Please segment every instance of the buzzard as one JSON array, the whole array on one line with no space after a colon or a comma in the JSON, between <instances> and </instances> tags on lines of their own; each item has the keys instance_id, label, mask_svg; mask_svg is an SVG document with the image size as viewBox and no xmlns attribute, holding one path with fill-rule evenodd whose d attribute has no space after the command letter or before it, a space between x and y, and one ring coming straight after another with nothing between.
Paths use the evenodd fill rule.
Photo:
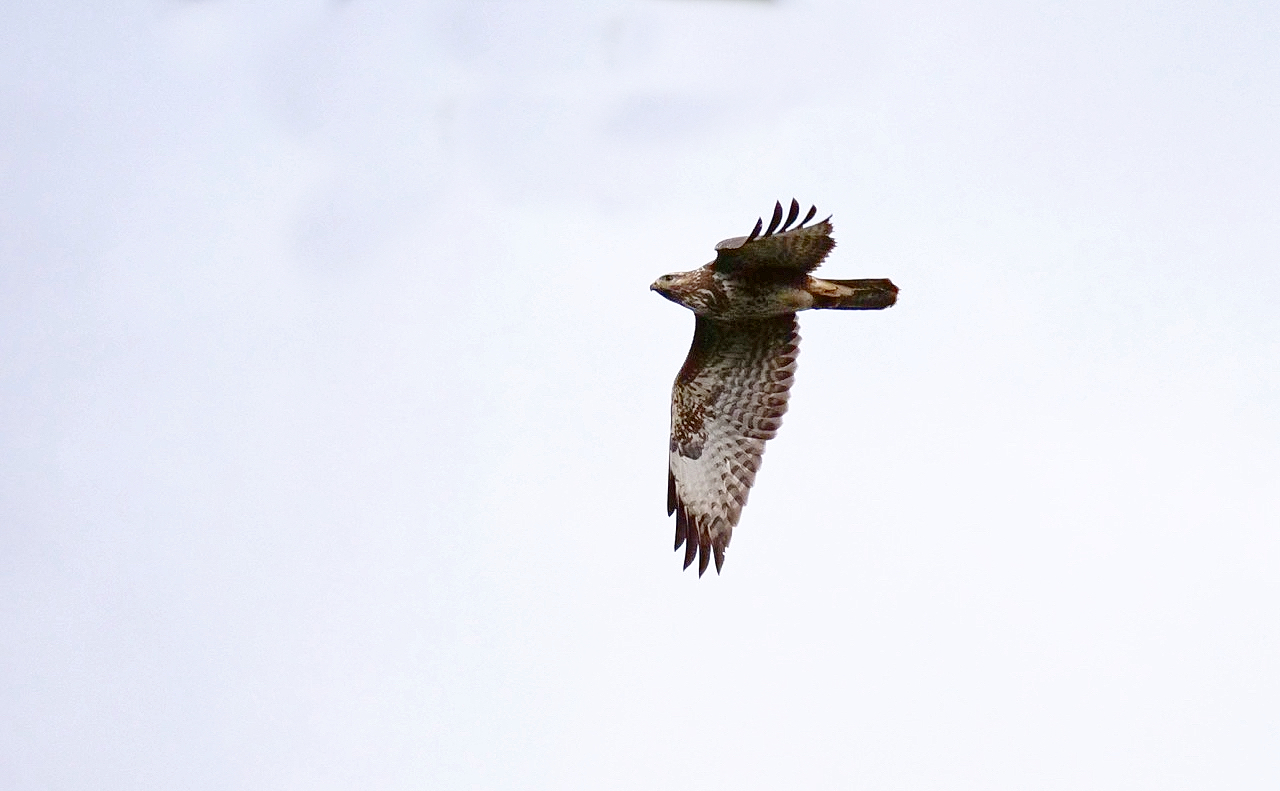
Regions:
<instances>
[{"instance_id":1,"label":"buzzard","mask_svg":"<svg viewBox=\"0 0 1280 791\"><path fill-rule=\"evenodd\" d=\"M825 280L810 276L834 246L830 218L807 226L818 210L813 206L797 226L788 230L799 216L799 205L793 198L784 223L781 203L777 203L767 230L759 219L749 236L731 238L717 243L715 260L696 270L663 275L650 288L697 315L692 345L672 389L667 509L676 516L675 549L685 546L684 568L698 558L700 577L714 556L717 574L759 468L766 441L774 437L781 423L796 368L799 338L795 312L811 309L876 310L895 305L898 289L889 279Z\"/></svg>"}]
</instances>

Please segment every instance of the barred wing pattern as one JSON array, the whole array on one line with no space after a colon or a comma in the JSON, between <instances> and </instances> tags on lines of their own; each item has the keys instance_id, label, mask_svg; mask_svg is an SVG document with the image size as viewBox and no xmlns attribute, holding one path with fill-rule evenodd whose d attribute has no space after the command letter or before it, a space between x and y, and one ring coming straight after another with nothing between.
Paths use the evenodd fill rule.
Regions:
<instances>
[{"instance_id":1,"label":"barred wing pattern","mask_svg":"<svg viewBox=\"0 0 1280 791\"><path fill-rule=\"evenodd\" d=\"M716 259L712 265L714 271L724 274L742 274L771 272L794 275L811 272L819 266L836 244L830 236L833 230L829 217L811 226L804 227L816 214L816 206L811 208L802 221L794 229L786 230L799 215L799 203L793 199L785 222L778 226L782 219L782 206L777 202L769 227L761 233L763 222L760 218L749 236L726 239L716 245Z\"/></svg>"},{"instance_id":2,"label":"barred wing pattern","mask_svg":"<svg viewBox=\"0 0 1280 791\"><path fill-rule=\"evenodd\" d=\"M698 316L692 346L673 388L669 465L668 514L676 513L675 549L685 544L685 569L698 557L700 577L713 555L718 573L723 563L724 553L759 468L766 441L774 437L781 424L796 366L799 338L795 314L759 319L725 321Z\"/></svg>"}]
</instances>

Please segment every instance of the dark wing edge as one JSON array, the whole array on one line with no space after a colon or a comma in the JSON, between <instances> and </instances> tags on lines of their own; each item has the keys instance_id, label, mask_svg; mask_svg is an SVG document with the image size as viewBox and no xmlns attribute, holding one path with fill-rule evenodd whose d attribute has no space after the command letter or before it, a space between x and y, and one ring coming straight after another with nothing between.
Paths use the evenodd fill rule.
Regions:
<instances>
[{"instance_id":1,"label":"dark wing edge","mask_svg":"<svg viewBox=\"0 0 1280 791\"><path fill-rule=\"evenodd\" d=\"M788 229L799 214L800 204L793 198L783 223L783 205L777 201L769 226L761 233L764 219L760 218L749 236L726 239L716 245L716 258L712 265L715 271L728 274L746 271L775 270L786 272L807 273L817 268L836 244L830 236L833 230L829 217L811 226L806 226L818 212L814 205L795 228Z\"/></svg>"},{"instance_id":2,"label":"dark wing edge","mask_svg":"<svg viewBox=\"0 0 1280 791\"><path fill-rule=\"evenodd\" d=\"M798 356L799 337L794 314L764 319L721 321L698 317L690 352L673 388L668 478L668 514L676 517L674 549L685 547L684 569L698 558L700 578L714 558L717 574L721 571L726 550L760 466L766 441L776 435L786 408Z\"/></svg>"}]
</instances>

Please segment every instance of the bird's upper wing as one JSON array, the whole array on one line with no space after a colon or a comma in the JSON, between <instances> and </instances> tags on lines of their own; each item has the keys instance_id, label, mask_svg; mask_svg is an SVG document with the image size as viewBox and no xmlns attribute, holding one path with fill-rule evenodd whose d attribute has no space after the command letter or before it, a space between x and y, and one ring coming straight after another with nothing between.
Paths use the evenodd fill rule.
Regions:
<instances>
[{"instance_id":1,"label":"bird's upper wing","mask_svg":"<svg viewBox=\"0 0 1280 791\"><path fill-rule=\"evenodd\" d=\"M766 441L775 436L786 408L796 364L799 337L794 314L760 319L724 321L698 316L691 349L673 387L669 467L668 512L676 515L675 549L686 544L685 568L700 554L699 575L704 572L713 553L718 573L728 544L758 470Z\"/></svg>"},{"instance_id":2,"label":"bird's upper wing","mask_svg":"<svg viewBox=\"0 0 1280 791\"><path fill-rule=\"evenodd\" d=\"M759 219L750 236L727 239L716 245L716 258L712 265L714 271L725 274L774 270L781 274L794 274L807 273L817 268L836 243L830 236L833 229L829 218L809 226L805 226L817 212L813 206L799 225L790 230L786 230L798 217L799 205L793 198L785 223L778 227L783 217L781 204L777 202L770 226L762 233L763 221Z\"/></svg>"}]
</instances>

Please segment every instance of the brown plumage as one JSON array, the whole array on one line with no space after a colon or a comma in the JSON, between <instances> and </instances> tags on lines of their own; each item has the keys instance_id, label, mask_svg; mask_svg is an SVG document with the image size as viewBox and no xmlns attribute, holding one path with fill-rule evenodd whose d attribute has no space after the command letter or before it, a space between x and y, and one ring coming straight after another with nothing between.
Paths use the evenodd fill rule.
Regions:
<instances>
[{"instance_id":1,"label":"brown plumage","mask_svg":"<svg viewBox=\"0 0 1280 791\"><path fill-rule=\"evenodd\" d=\"M782 205L778 202L767 230L761 218L748 236L728 239L716 245L716 259L699 269L661 276L651 287L665 297L692 310L696 316L693 344L673 386L667 512L676 516L675 549L685 546L685 569L697 558L700 577L713 557L718 574L732 534L760 466L765 443L776 434L784 414L796 366L799 338L795 312L809 309L880 310L895 304L898 289L889 279L825 280L810 276L834 246L830 218L808 226L817 211L813 206L797 226L788 230L799 215L799 204L793 200L784 222Z\"/></svg>"}]
</instances>

